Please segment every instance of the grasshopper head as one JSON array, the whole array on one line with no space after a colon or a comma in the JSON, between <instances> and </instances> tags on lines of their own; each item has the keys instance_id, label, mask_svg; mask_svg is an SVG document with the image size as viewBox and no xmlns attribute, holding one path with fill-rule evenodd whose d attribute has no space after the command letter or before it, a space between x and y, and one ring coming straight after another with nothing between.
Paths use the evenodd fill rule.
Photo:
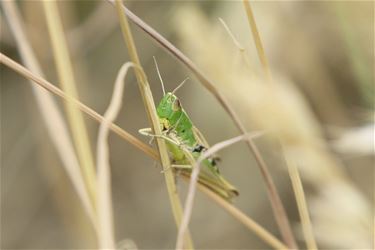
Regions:
<instances>
[{"instance_id":1,"label":"grasshopper head","mask_svg":"<svg viewBox=\"0 0 375 250\"><path fill-rule=\"evenodd\" d=\"M161 100L157 108L157 113L160 119L161 118L168 118L172 117L172 115L179 111L181 111L182 108L179 100L175 95L170 92L168 92Z\"/></svg>"}]
</instances>

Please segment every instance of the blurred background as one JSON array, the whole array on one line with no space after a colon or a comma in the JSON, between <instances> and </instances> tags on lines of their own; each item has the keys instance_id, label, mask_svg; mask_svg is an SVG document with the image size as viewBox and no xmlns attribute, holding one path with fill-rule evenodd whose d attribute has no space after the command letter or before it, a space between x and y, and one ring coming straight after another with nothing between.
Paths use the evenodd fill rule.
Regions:
<instances>
[{"instance_id":1,"label":"blurred background","mask_svg":"<svg viewBox=\"0 0 375 250\"><path fill-rule=\"evenodd\" d=\"M274 85L270 86L262 80L262 72L242 2L222 1L128 1L128 8L184 52L215 84L226 96L250 131L259 130L273 131L255 141L268 165L287 211L300 247L305 248L295 200L285 161L285 152L292 157L300 169L317 244L320 249L370 249L373 243L374 163L374 3L369 1L345 2L341 1L313 2L280 1L251 3L266 53L270 62ZM8 68L1 66L1 249L41 249L96 248L95 234L49 137L29 82ZM161 167L146 155L116 135L110 134L110 155L116 239L118 243L130 239L141 249L174 249L176 232ZM115 79L120 66L129 59L113 6L105 1L59 1L58 5L66 33L80 100L102 115L109 104ZM181 63L154 43L144 32L132 25L133 35L156 102L163 96L152 57L156 56L167 90L173 90L186 76L191 78L178 92L183 107L211 145L239 134L230 118L216 100ZM224 176L239 189L240 194L233 203L280 239L280 235L275 223L263 180L253 156L244 143L239 143L220 152L221 161L219 167ZM268 249L267 245L203 194L197 193L190 229L197 249ZM60 86L41 1L17 1L29 39L47 80ZM138 130L149 126L137 84L132 73L127 77L122 109L115 123L148 144L148 139L138 134ZM1 52L21 63L15 41L1 6ZM84 114L94 155L99 124ZM218 19L223 19L245 51L241 53ZM177 185L184 199L186 183L177 178ZM63 100L53 97L63 111Z\"/></svg>"}]
</instances>

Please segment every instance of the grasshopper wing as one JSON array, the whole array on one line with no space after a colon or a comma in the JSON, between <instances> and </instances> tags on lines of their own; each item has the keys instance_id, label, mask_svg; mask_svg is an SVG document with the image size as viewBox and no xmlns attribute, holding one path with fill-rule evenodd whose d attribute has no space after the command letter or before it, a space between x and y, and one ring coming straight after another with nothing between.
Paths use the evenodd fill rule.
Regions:
<instances>
[{"instance_id":1,"label":"grasshopper wing","mask_svg":"<svg viewBox=\"0 0 375 250\"><path fill-rule=\"evenodd\" d=\"M209 148L209 144L208 143L201 132L194 126L193 125L192 130L194 135L198 143L206 147L207 148Z\"/></svg>"},{"instance_id":2,"label":"grasshopper wing","mask_svg":"<svg viewBox=\"0 0 375 250\"><path fill-rule=\"evenodd\" d=\"M208 164L210 169L212 168L214 172L206 173L201 173L200 180L201 182L215 190L221 192L216 192L218 193L222 196L227 199L229 199L235 196L238 196L239 194L238 190L232 185L219 173L219 169L215 166L211 164ZM210 147L208 143L200 131L194 126L193 127L193 132L195 136L198 143L208 148ZM217 155L213 155L209 157L215 161L217 161L220 159Z\"/></svg>"}]
</instances>

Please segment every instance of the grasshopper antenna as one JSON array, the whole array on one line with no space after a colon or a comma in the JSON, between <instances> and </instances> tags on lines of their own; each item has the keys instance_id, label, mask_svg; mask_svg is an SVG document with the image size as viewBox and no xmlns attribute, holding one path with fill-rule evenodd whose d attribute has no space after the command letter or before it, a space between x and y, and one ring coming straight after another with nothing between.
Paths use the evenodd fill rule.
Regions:
<instances>
[{"instance_id":1,"label":"grasshopper antenna","mask_svg":"<svg viewBox=\"0 0 375 250\"><path fill-rule=\"evenodd\" d=\"M162 87L163 95L165 95L165 89L163 81L159 70L157 62L155 56L153 56L153 58L156 68L161 84Z\"/></svg>"},{"instance_id":2,"label":"grasshopper antenna","mask_svg":"<svg viewBox=\"0 0 375 250\"><path fill-rule=\"evenodd\" d=\"M189 80L189 77L188 77L180 83L172 92L173 95L180 87L182 87L183 84L188 80Z\"/></svg>"}]
</instances>

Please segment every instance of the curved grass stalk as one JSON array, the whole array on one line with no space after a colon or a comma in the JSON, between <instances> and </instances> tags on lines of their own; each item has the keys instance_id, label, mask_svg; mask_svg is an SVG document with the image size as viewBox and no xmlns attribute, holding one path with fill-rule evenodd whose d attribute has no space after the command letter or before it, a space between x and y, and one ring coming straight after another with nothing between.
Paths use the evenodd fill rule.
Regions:
<instances>
[{"instance_id":1,"label":"curved grass stalk","mask_svg":"<svg viewBox=\"0 0 375 250\"><path fill-rule=\"evenodd\" d=\"M123 65L120 70L116 79L111 100L109 105L104 115L104 118L99 129L97 147L97 167L98 171L97 176L97 186L98 184L97 199L98 225L99 246L103 249L115 249L115 244L113 220L113 213L111 193L111 179L109 157L108 139L109 131L109 127L117 117L122 105L122 98L124 90L124 79L130 67L134 66L134 64L129 62Z\"/></svg>"}]
</instances>

